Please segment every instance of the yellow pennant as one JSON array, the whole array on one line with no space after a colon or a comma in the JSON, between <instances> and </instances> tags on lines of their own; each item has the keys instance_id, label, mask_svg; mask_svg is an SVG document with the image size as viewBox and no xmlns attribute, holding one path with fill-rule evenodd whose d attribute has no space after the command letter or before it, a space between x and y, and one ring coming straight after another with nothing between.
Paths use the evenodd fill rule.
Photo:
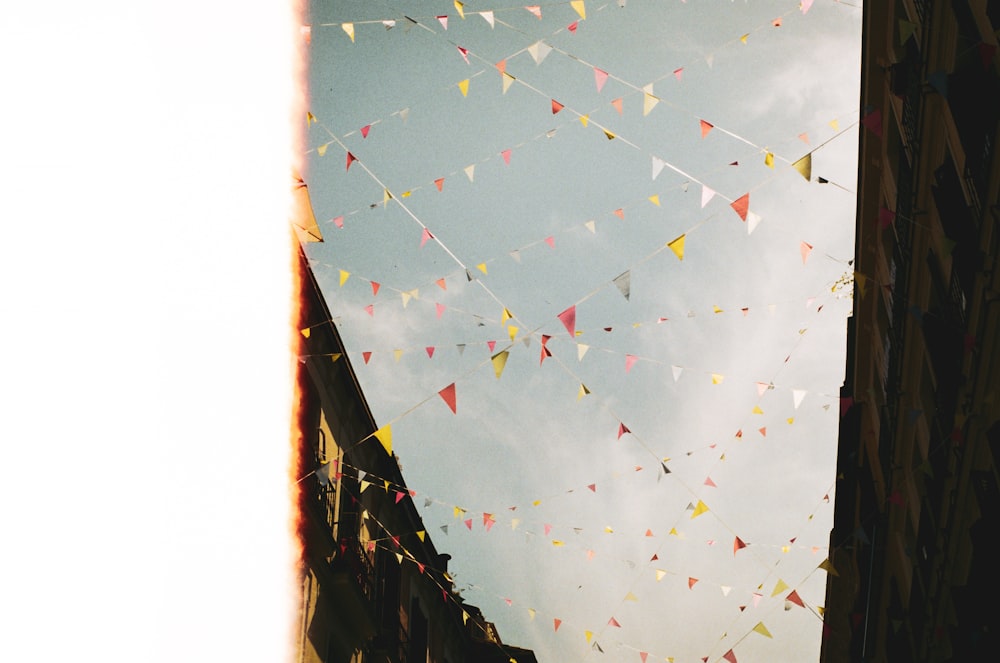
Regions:
<instances>
[{"instance_id":1,"label":"yellow pennant","mask_svg":"<svg viewBox=\"0 0 1000 663\"><path fill-rule=\"evenodd\" d=\"M507 321L514 317L505 306L503 309L501 320L501 325L505 325Z\"/></svg>"},{"instance_id":2,"label":"yellow pennant","mask_svg":"<svg viewBox=\"0 0 1000 663\"><path fill-rule=\"evenodd\" d=\"M311 334L311 329L309 328L305 328L301 330L301 334L306 338L309 338Z\"/></svg>"},{"instance_id":3,"label":"yellow pennant","mask_svg":"<svg viewBox=\"0 0 1000 663\"><path fill-rule=\"evenodd\" d=\"M579 119L583 127L587 127L589 119L589 115L580 115Z\"/></svg>"},{"instance_id":4,"label":"yellow pennant","mask_svg":"<svg viewBox=\"0 0 1000 663\"><path fill-rule=\"evenodd\" d=\"M774 167L774 157L773 153L767 152L766 153L764 162L766 166L773 169Z\"/></svg>"},{"instance_id":5,"label":"yellow pennant","mask_svg":"<svg viewBox=\"0 0 1000 663\"><path fill-rule=\"evenodd\" d=\"M740 41L744 44L746 44L749 36L749 33L745 34L740 37Z\"/></svg>"},{"instance_id":6,"label":"yellow pennant","mask_svg":"<svg viewBox=\"0 0 1000 663\"><path fill-rule=\"evenodd\" d=\"M346 282L349 279L350 273L346 271L341 269L339 272L339 285L342 287Z\"/></svg>"},{"instance_id":7,"label":"yellow pennant","mask_svg":"<svg viewBox=\"0 0 1000 663\"><path fill-rule=\"evenodd\" d=\"M420 530L416 532L416 534L421 542L425 541L425 530Z\"/></svg>"},{"instance_id":8,"label":"yellow pennant","mask_svg":"<svg viewBox=\"0 0 1000 663\"><path fill-rule=\"evenodd\" d=\"M658 569L656 571L655 569L656 579L657 581L661 581L664 576L665 578L666 572L666 571Z\"/></svg>"},{"instance_id":9,"label":"yellow pennant","mask_svg":"<svg viewBox=\"0 0 1000 663\"><path fill-rule=\"evenodd\" d=\"M692 514L691 518L693 519L702 514L709 511L709 508L705 505L703 501L699 500Z\"/></svg>"},{"instance_id":10,"label":"yellow pennant","mask_svg":"<svg viewBox=\"0 0 1000 663\"><path fill-rule=\"evenodd\" d=\"M390 193L388 189L384 189L383 204L383 206L387 207L387 204L389 200L393 197L391 193Z\"/></svg>"},{"instance_id":11,"label":"yellow pennant","mask_svg":"<svg viewBox=\"0 0 1000 663\"><path fill-rule=\"evenodd\" d=\"M477 265L477 269L479 269L482 273L487 274L487 268L486 263L481 263Z\"/></svg>"},{"instance_id":12,"label":"yellow pennant","mask_svg":"<svg viewBox=\"0 0 1000 663\"><path fill-rule=\"evenodd\" d=\"M683 260L684 256L684 248L686 235L682 235L667 244L667 245L675 254L679 260Z\"/></svg>"},{"instance_id":13,"label":"yellow pennant","mask_svg":"<svg viewBox=\"0 0 1000 663\"><path fill-rule=\"evenodd\" d=\"M615 134L606 129L603 130L605 135L608 140L612 140L615 138Z\"/></svg>"},{"instance_id":14,"label":"yellow pennant","mask_svg":"<svg viewBox=\"0 0 1000 663\"><path fill-rule=\"evenodd\" d=\"M772 597L777 595L786 589L788 589L788 586L783 580L779 579L771 595Z\"/></svg>"},{"instance_id":15,"label":"yellow pennant","mask_svg":"<svg viewBox=\"0 0 1000 663\"><path fill-rule=\"evenodd\" d=\"M454 516L457 520L459 518L466 513L465 509L462 508L457 506L454 506L453 510L454 514Z\"/></svg>"},{"instance_id":16,"label":"yellow pennant","mask_svg":"<svg viewBox=\"0 0 1000 663\"><path fill-rule=\"evenodd\" d=\"M578 391L577 399L578 401L584 397L585 395L590 394L590 391L585 385L581 384Z\"/></svg>"},{"instance_id":17,"label":"yellow pennant","mask_svg":"<svg viewBox=\"0 0 1000 663\"><path fill-rule=\"evenodd\" d=\"M659 207L660 205L659 195L653 195L648 198L653 204Z\"/></svg>"},{"instance_id":18,"label":"yellow pennant","mask_svg":"<svg viewBox=\"0 0 1000 663\"><path fill-rule=\"evenodd\" d=\"M458 86L463 96L466 97L468 93L469 85L469 78L459 82Z\"/></svg>"},{"instance_id":19,"label":"yellow pennant","mask_svg":"<svg viewBox=\"0 0 1000 663\"><path fill-rule=\"evenodd\" d=\"M505 367L509 352L505 350L492 357L492 362L496 377L499 379Z\"/></svg>"},{"instance_id":20,"label":"yellow pennant","mask_svg":"<svg viewBox=\"0 0 1000 663\"><path fill-rule=\"evenodd\" d=\"M570 4L573 9L577 12L581 19L586 19L586 12L584 0L571 0Z\"/></svg>"},{"instance_id":21,"label":"yellow pennant","mask_svg":"<svg viewBox=\"0 0 1000 663\"><path fill-rule=\"evenodd\" d=\"M752 411L753 414L756 414L763 415L763 411L759 406L755 406Z\"/></svg>"},{"instance_id":22,"label":"yellow pennant","mask_svg":"<svg viewBox=\"0 0 1000 663\"><path fill-rule=\"evenodd\" d=\"M585 633L586 642L589 644L593 636L593 632L588 630L585 630L584 635Z\"/></svg>"},{"instance_id":23,"label":"yellow pennant","mask_svg":"<svg viewBox=\"0 0 1000 663\"><path fill-rule=\"evenodd\" d=\"M454 0L454 5L459 14L462 19L465 19L464 11L464 7L463 3L458 0Z\"/></svg>"},{"instance_id":24,"label":"yellow pennant","mask_svg":"<svg viewBox=\"0 0 1000 663\"><path fill-rule=\"evenodd\" d=\"M393 352L394 356L394 360L398 363L400 359L404 352L404 350L400 349L395 349Z\"/></svg>"},{"instance_id":25,"label":"yellow pennant","mask_svg":"<svg viewBox=\"0 0 1000 663\"><path fill-rule=\"evenodd\" d=\"M809 153L792 164L793 168L808 181L811 181L811 153Z\"/></svg>"},{"instance_id":26,"label":"yellow pennant","mask_svg":"<svg viewBox=\"0 0 1000 663\"><path fill-rule=\"evenodd\" d=\"M350 38L353 44L355 40L354 23L343 23L341 26L343 30Z\"/></svg>"},{"instance_id":27,"label":"yellow pennant","mask_svg":"<svg viewBox=\"0 0 1000 663\"><path fill-rule=\"evenodd\" d=\"M839 576L839 574L829 560L830 559L826 559L817 567L826 571L831 575L835 576Z\"/></svg>"},{"instance_id":28,"label":"yellow pennant","mask_svg":"<svg viewBox=\"0 0 1000 663\"><path fill-rule=\"evenodd\" d=\"M519 330L520 329L512 324L508 329L509 336L512 343L515 339Z\"/></svg>"},{"instance_id":29,"label":"yellow pennant","mask_svg":"<svg viewBox=\"0 0 1000 663\"><path fill-rule=\"evenodd\" d=\"M829 126L835 131L839 130L839 123L838 119L835 118L829 122Z\"/></svg>"},{"instance_id":30,"label":"yellow pennant","mask_svg":"<svg viewBox=\"0 0 1000 663\"><path fill-rule=\"evenodd\" d=\"M764 636L769 638L773 638L773 637L766 627L762 622L758 622L758 624L751 630L758 633Z\"/></svg>"},{"instance_id":31,"label":"yellow pennant","mask_svg":"<svg viewBox=\"0 0 1000 663\"><path fill-rule=\"evenodd\" d=\"M327 149L328 144L324 144L317 147L317 152L321 157L326 155L325 154Z\"/></svg>"},{"instance_id":32,"label":"yellow pennant","mask_svg":"<svg viewBox=\"0 0 1000 663\"><path fill-rule=\"evenodd\" d=\"M724 376L720 374L714 374L713 372L712 377L712 384L715 385L721 384L724 380Z\"/></svg>"}]
</instances>

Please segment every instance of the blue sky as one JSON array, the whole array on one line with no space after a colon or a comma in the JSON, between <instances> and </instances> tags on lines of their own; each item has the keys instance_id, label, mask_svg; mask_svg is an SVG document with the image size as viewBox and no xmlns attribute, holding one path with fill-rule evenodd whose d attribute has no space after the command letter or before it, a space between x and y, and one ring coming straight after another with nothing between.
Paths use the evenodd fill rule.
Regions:
<instances>
[{"instance_id":1,"label":"blue sky","mask_svg":"<svg viewBox=\"0 0 1000 663\"><path fill-rule=\"evenodd\" d=\"M861 9L827 0L804 9L795 2L631 2L585 3L586 20L568 3L538 5L541 18L523 8L466 2L463 21L453 3L313 3L311 9L306 179L325 242L306 247L376 419L393 427L393 445L437 548L454 556L451 568L464 597L496 622L505 641L532 648L542 660L600 659L593 642L616 659L718 660L731 648L739 658L797 661L818 657L825 573L814 569L824 560L831 517L836 435L848 296L830 288L852 268ZM571 337L556 315L575 305L577 334ZM458 413L453 414L436 392L454 382ZM742 221L729 204L749 192L749 220ZM790 165L812 151L812 182ZM510 352L500 380L495 375L491 354ZM807 605L786 610L784 597L793 589ZM665 245L684 234L683 261ZM628 272L628 300L613 281ZM498 61L513 79L504 93ZM552 356L539 365L542 335ZM482 513L493 513L497 524L486 530ZM774 638L751 631L762 621ZM735 536L751 545L733 554ZM699 499L710 511L691 518ZM609 75L599 91L595 67ZM702 137L701 119L715 126ZM647 93L657 102L644 114ZM672 474L660 477L664 457Z\"/></svg>"}]
</instances>

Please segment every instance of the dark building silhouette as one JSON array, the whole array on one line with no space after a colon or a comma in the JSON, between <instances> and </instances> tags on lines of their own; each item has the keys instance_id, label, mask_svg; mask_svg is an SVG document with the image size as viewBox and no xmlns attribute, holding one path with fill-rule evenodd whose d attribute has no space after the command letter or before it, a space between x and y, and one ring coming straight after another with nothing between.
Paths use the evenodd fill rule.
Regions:
<instances>
[{"instance_id":1,"label":"dark building silhouette","mask_svg":"<svg viewBox=\"0 0 1000 663\"><path fill-rule=\"evenodd\" d=\"M1000 530L1000 498L996 460L1000 455L1000 324L1000 277L998 273L998 157L996 145L1000 105L996 28L1000 26L1000 2L981 0L879 0L864 3L858 194L853 317L849 320L846 377L842 391L835 512L830 557L835 570L828 578L821 659L824 663L999 660L1000 616L997 535Z\"/></svg>"},{"instance_id":2,"label":"dark building silhouette","mask_svg":"<svg viewBox=\"0 0 1000 663\"><path fill-rule=\"evenodd\" d=\"M299 476L299 539L302 546L300 620L296 638L295 663L536 663L533 652L503 644L495 628L476 607L466 604L453 588L448 572L448 555L439 553L425 530L396 459L374 421L321 292L303 253L297 259L301 291L298 397Z\"/></svg>"}]
</instances>

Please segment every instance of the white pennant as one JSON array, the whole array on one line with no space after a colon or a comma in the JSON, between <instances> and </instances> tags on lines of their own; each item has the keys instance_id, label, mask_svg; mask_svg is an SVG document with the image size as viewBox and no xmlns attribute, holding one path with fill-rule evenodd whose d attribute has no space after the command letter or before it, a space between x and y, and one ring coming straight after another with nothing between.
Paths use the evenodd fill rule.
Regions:
<instances>
[{"instance_id":1,"label":"white pennant","mask_svg":"<svg viewBox=\"0 0 1000 663\"><path fill-rule=\"evenodd\" d=\"M652 178L654 181L661 172L665 166L665 162L661 159L653 155L652 160Z\"/></svg>"}]
</instances>

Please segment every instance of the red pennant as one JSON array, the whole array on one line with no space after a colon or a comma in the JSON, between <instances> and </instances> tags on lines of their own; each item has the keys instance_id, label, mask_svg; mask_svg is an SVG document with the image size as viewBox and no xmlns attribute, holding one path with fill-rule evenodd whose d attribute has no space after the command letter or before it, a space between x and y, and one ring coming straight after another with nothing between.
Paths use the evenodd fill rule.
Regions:
<instances>
[{"instance_id":1,"label":"red pennant","mask_svg":"<svg viewBox=\"0 0 1000 663\"><path fill-rule=\"evenodd\" d=\"M627 426L620 422L618 430L617 439L621 438L623 434L627 433L631 433Z\"/></svg>"},{"instance_id":2,"label":"red pennant","mask_svg":"<svg viewBox=\"0 0 1000 663\"><path fill-rule=\"evenodd\" d=\"M571 33L575 34L576 31L578 26L578 21L574 21L574 22L568 25L567 28Z\"/></svg>"},{"instance_id":3,"label":"red pennant","mask_svg":"<svg viewBox=\"0 0 1000 663\"><path fill-rule=\"evenodd\" d=\"M762 427L759 429L758 430L762 436L766 437L766 427Z\"/></svg>"},{"instance_id":4,"label":"red pennant","mask_svg":"<svg viewBox=\"0 0 1000 663\"><path fill-rule=\"evenodd\" d=\"M418 569L420 574L423 574L425 570L425 565L419 562L417 562Z\"/></svg>"},{"instance_id":5,"label":"red pennant","mask_svg":"<svg viewBox=\"0 0 1000 663\"><path fill-rule=\"evenodd\" d=\"M561 111L564 107L564 105L553 99L551 101L551 106L552 114L554 115Z\"/></svg>"},{"instance_id":6,"label":"red pennant","mask_svg":"<svg viewBox=\"0 0 1000 663\"><path fill-rule=\"evenodd\" d=\"M372 352L370 351L366 351L362 353L364 362L366 365L369 361L372 354Z\"/></svg>"},{"instance_id":7,"label":"red pennant","mask_svg":"<svg viewBox=\"0 0 1000 663\"><path fill-rule=\"evenodd\" d=\"M587 486L587 488L596 493L596 484L591 484Z\"/></svg>"},{"instance_id":8,"label":"red pennant","mask_svg":"<svg viewBox=\"0 0 1000 663\"><path fill-rule=\"evenodd\" d=\"M444 278L440 278L435 282L442 290L446 290L446 282Z\"/></svg>"},{"instance_id":9,"label":"red pennant","mask_svg":"<svg viewBox=\"0 0 1000 663\"><path fill-rule=\"evenodd\" d=\"M797 593L794 589L786 598L786 600L796 604L804 608L805 606L803 602Z\"/></svg>"},{"instance_id":10,"label":"red pennant","mask_svg":"<svg viewBox=\"0 0 1000 663\"><path fill-rule=\"evenodd\" d=\"M440 15L436 17L442 25L446 31L447 29L448 19L448 15Z\"/></svg>"},{"instance_id":11,"label":"red pennant","mask_svg":"<svg viewBox=\"0 0 1000 663\"><path fill-rule=\"evenodd\" d=\"M395 503L397 504L402 500L405 495L405 493L397 491L396 494L395 499Z\"/></svg>"},{"instance_id":12,"label":"red pennant","mask_svg":"<svg viewBox=\"0 0 1000 663\"><path fill-rule=\"evenodd\" d=\"M426 346L425 350L429 358L433 358L433 355L435 351L435 346Z\"/></svg>"},{"instance_id":13,"label":"red pennant","mask_svg":"<svg viewBox=\"0 0 1000 663\"><path fill-rule=\"evenodd\" d=\"M694 585L698 582L698 578L689 577L688 581L689 589L692 589Z\"/></svg>"},{"instance_id":14,"label":"red pennant","mask_svg":"<svg viewBox=\"0 0 1000 663\"><path fill-rule=\"evenodd\" d=\"M457 414L456 391L455 383L453 383L439 391L439 394L455 415Z\"/></svg>"},{"instance_id":15,"label":"red pennant","mask_svg":"<svg viewBox=\"0 0 1000 663\"><path fill-rule=\"evenodd\" d=\"M704 138L715 126L704 120L700 120L701 133L701 137Z\"/></svg>"},{"instance_id":16,"label":"red pennant","mask_svg":"<svg viewBox=\"0 0 1000 663\"><path fill-rule=\"evenodd\" d=\"M650 561L656 561L659 559L657 554L653 553L655 554L651 557Z\"/></svg>"},{"instance_id":17,"label":"red pennant","mask_svg":"<svg viewBox=\"0 0 1000 663\"><path fill-rule=\"evenodd\" d=\"M443 191L443 184L445 180L445 178L441 177L443 178L436 179L434 182L439 192Z\"/></svg>"},{"instance_id":18,"label":"red pennant","mask_svg":"<svg viewBox=\"0 0 1000 663\"><path fill-rule=\"evenodd\" d=\"M362 133L363 138L367 138L368 135L371 127L370 123L369 125L366 125L360 129L361 135Z\"/></svg>"},{"instance_id":19,"label":"red pennant","mask_svg":"<svg viewBox=\"0 0 1000 663\"><path fill-rule=\"evenodd\" d=\"M553 356L552 355L551 351L547 348L543 346L541 349L539 366L541 366L545 358Z\"/></svg>"},{"instance_id":20,"label":"red pennant","mask_svg":"<svg viewBox=\"0 0 1000 663\"><path fill-rule=\"evenodd\" d=\"M651 530L652 529L647 529L645 535L647 537L653 537L654 535Z\"/></svg>"},{"instance_id":21,"label":"red pennant","mask_svg":"<svg viewBox=\"0 0 1000 663\"><path fill-rule=\"evenodd\" d=\"M733 551L735 556L736 552L741 549L746 547L747 544L741 540L737 535L735 538Z\"/></svg>"},{"instance_id":22,"label":"red pennant","mask_svg":"<svg viewBox=\"0 0 1000 663\"><path fill-rule=\"evenodd\" d=\"M456 46L462 56L468 65L469 64L468 53L468 49L464 48L460 46Z\"/></svg>"},{"instance_id":23,"label":"red pennant","mask_svg":"<svg viewBox=\"0 0 1000 663\"><path fill-rule=\"evenodd\" d=\"M371 281L371 285L373 293L373 296L377 295L380 287L380 283L373 281Z\"/></svg>"},{"instance_id":24,"label":"red pennant","mask_svg":"<svg viewBox=\"0 0 1000 663\"><path fill-rule=\"evenodd\" d=\"M723 658L731 663L737 663L736 656L731 648L727 653L723 655Z\"/></svg>"},{"instance_id":25,"label":"red pennant","mask_svg":"<svg viewBox=\"0 0 1000 663\"><path fill-rule=\"evenodd\" d=\"M562 322L569 333L571 338L575 338L575 329L576 315L575 304L565 310L557 316L561 322Z\"/></svg>"},{"instance_id":26,"label":"red pennant","mask_svg":"<svg viewBox=\"0 0 1000 663\"><path fill-rule=\"evenodd\" d=\"M491 353L493 353L495 348L496 342L495 340L490 340L492 341L487 341L487 344Z\"/></svg>"},{"instance_id":27,"label":"red pennant","mask_svg":"<svg viewBox=\"0 0 1000 663\"><path fill-rule=\"evenodd\" d=\"M742 196L732 203L731 204L732 210L733 208L740 217L745 223L749 205L749 193Z\"/></svg>"},{"instance_id":28,"label":"red pennant","mask_svg":"<svg viewBox=\"0 0 1000 663\"><path fill-rule=\"evenodd\" d=\"M355 156L350 152L347 152L346 163L346 170L349 171L350 167L353 162L357 160Z\"/></svg>"},{"instance_id":29,"label":"red pennant","mask_svg":"<svg viewBox=\"0 0 1000 663\"><path fill-rule=\"evenodd\" d=\"M472 530L472 522L473 522L471 518L464 520L465 524L470 531Z\"/></svg>"},{"instance_id":30,"label":"red pennant","mask_svg":"<svg viewBox=\"0 0 1000 663\"><path fill-rule=\"evenodd\" d=\"M554 631L558 631L559 628L562 622L562 620L555 618L553 621L554 627Z\"/></svg>"}]
</instances>

